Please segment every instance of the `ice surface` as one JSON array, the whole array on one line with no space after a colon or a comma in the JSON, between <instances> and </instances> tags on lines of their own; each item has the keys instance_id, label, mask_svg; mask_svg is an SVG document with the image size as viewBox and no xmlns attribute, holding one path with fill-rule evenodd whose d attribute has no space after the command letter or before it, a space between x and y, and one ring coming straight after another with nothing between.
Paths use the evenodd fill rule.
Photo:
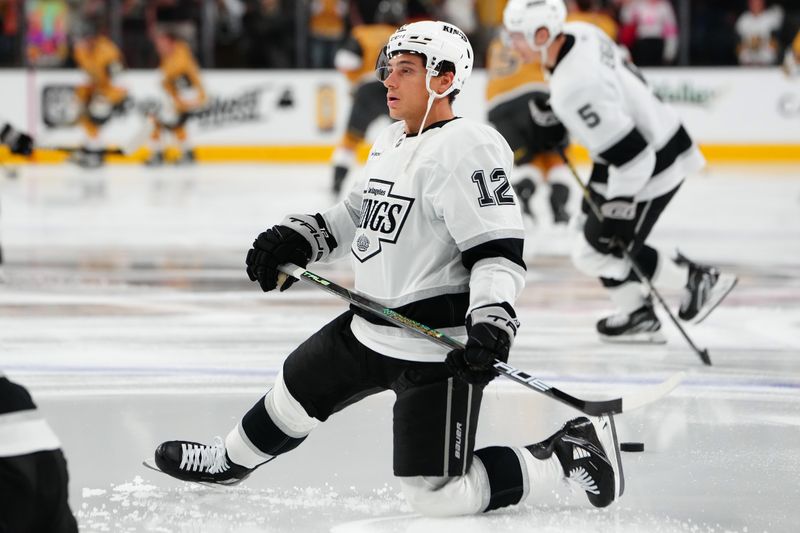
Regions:
<instances>
[{"instance_id":1,"label":"ice surface","mask_svg":"<svg viewBox=\"0 0 800 533\"><path fill-rule=\"evenodd\" d=\"M290 212L313 212L328 206L329 169L323 166L229 165L152 169L121 165L90 172L66 166L22 167L18 179L0 181L0 239L7 259L0 291L0 366L14 379L27 385L61 439L70 464L72 505L84 532L333 531L337 532L623 532L794 532L800 519L800 458L795 447L800 431L800 187L795 168L776 166L718 167L687 182L656 228L655 243L679 247L693 259L716 263L740 276L740 285L706 323L686 328L699 346L708 346L715 366L705 369L665 319L666 346L622 347L599 344L593 330L594 321L611 307L597 283L578 274L564 255L570 235L549 226L544 212L530 229L528 285L517 306L523 325L512 353L512 363L575 395L605 399L663 379L678 369L690 370L686 381L664 401L618 418L620 439L645 442L646 453L623 454L627 491L619 503L604 511L591 508L582 494L542 486L525 505L481 516L442 520L413 516L391 474L391 394L376 395L330 418L297 450L265 466L239 487L215 489L183 483L140 466L160 441L173 438L207 440L226 433L271 384L287 352L346 307L331 296L298 284L287 293L263 295L243 274L244 255L255 235ZM547 436L575 412L509 381L497 380L487 389L477 444L526 444ZM317 269L347 286L353 280L345 264ZM541 212L546 202L540 194L535 207Z\"/></svg>"}]
</instances>

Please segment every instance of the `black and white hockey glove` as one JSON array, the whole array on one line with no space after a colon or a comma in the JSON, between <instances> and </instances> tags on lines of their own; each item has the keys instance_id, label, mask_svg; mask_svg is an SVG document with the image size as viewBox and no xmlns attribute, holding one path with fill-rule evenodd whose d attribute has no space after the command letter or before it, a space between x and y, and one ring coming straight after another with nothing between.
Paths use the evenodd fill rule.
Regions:
<instances>
[{"instance_id":1,"label":"black and white hockey glove","mask_svg":"<svg viewBox=\"0 0 800 533\"><path fill-rule=\"evenodd\" d=\"M447 354L446 363L453 374L465 382L475 385L487 385L497 374L493 367L496 359L507 362L512 340L516 333L519 323L512 307L506 303L498 305L486 306L474 310L467 321L468 339L464 349L454 349Z\"/></svg>"},{"instance_id":2,"label":"black and white hockey glove","mask_svg":"<svg viewBox=\"0 0 800 533\"><path fill-rule=\"evenodd\" d=\"M0 132L0 144L5 144L13 154L24 155L26 156L31 154L33 150L33 139L27 134L17 131L9 124L5 124Z\"/></svg>"},{"instance_id":3,"label":"black and white hockey glove","mask_svg":"<svg viewBox=\"0 0 800 533\"><path fill-rule=\"evenodd\" d=\"M632 197L619 197L604 201L598 206L603 217L603 221L598 221L595 215L589 216L584 227L584 234L588 243L601 253L622 257L624 249L628 247L635 237L636 217L636 203Z\"/></svg>"},{"instance_id":4,"label":"black and white hockey glove","mask_svg":"<svg viewBox=\"0 0 800 533\"><path fill-rule=\"evenodd\" d=\"M278 279L278 266L287 263L293 263L304 268L308 264L312 251L309 242L299 233L284 225L276 225L259 235L254 242L246 257L247 273L250 281L257 281L264 292L268 292L276 288ZM280 292L288 289L297 279L288 276L286 280L280 287Z\"/></svg>"}]
</instances>

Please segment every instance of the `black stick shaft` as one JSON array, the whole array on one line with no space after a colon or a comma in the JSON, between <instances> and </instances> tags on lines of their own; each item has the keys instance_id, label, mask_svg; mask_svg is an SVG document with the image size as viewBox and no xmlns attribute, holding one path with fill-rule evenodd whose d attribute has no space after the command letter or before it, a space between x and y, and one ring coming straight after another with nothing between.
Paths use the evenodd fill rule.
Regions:
<instances>
[{"instance_id":1,"label":"black stick shaft","mask_svg":"<svg viewBox=\"0 0 800 533\"><path fill-rule=\"evenodd\" d=\"M680 381L682 376L679 372L668 380L649 390L629 399L618 398L600 401L585 400L577 398L547 384L541 380L502 361L495 359L494 369L500 374L535 391L546 395L591 416L600 416L608 413L617 414L623 412L623 401L627 410L631 410L661 397L673 389ZM463 343L436 330L400 314L301 267L291 264L278 267L282 273L305 281L341 298L398 326L414 332L438 344L451 349L464 348Z\"/></svg>"}]
</instances>

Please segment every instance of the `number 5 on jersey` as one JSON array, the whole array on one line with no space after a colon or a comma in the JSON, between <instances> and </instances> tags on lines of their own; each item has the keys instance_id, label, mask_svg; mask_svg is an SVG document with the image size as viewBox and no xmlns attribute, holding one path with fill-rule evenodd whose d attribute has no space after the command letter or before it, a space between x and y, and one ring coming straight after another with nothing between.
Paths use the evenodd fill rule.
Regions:
<instances>
[{"instance_id":1,"label":"number 5 on jersey","mask_svg":"<svg viewBox=\"0 0 800 533\"><path fill-rule=\"evenodd\" d=\"M472 175L471 180L477 185L480 194L478 200L480 206L483 207L497 205L515 205L514 197L509 194L510 186L504 169L500 168L496 168L492 170L489 180L492 184L497 183L493 188L492 194L490 194L488 184L483 170L476 170Z\"/></svg>"}]
</instances>

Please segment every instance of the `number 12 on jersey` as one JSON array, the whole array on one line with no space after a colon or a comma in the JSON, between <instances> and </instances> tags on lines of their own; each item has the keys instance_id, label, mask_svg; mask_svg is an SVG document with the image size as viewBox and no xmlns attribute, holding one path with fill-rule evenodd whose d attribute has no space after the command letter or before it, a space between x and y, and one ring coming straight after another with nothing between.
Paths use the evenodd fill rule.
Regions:
<instances>
[{"instance_id":1,"label":"number 12 on jersey","mask_svg":"<svg viewBox=\"0 0 800 533\"><path fill-rule=\"evenodd\" d=\"M497 205L515 205L514 197L509 193L510 187L504 168L496 168L491 171L489 180L492 184L497 183L493 188L492 194L489 191L489 184L486 180L485 174L483 170L476 170L472 175L471 180L477 185L480 194L478 200L480 206L483 207Z\"/></svg>"}]
</instances>

